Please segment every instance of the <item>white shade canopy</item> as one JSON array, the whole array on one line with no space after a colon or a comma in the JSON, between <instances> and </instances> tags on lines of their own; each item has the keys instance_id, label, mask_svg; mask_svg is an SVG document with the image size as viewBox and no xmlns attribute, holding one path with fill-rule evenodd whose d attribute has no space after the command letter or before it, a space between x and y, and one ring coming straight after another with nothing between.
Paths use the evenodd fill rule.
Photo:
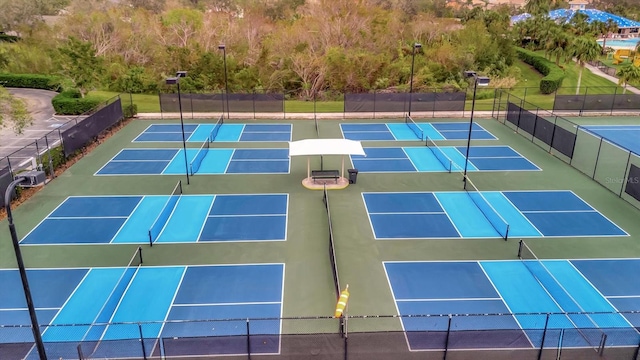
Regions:
<instances>
[{"instance_id":1,"label":"white shade canopy","mask_svg":"<svg viewBox=\"0 0 640 360\"><path fill-rule=\"evenodd\" d=\"M303 140L289 142L289 156L314 155L359 155L366 156L366 155L359 140L357 141L345 139L307 139Z\"/></svg>"}]
</instances>

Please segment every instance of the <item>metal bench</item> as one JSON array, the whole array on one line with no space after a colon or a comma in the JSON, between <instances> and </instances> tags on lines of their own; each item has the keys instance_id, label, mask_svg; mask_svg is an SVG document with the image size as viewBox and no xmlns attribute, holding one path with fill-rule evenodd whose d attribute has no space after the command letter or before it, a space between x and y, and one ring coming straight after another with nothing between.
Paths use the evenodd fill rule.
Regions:
<instances>
[{"instance_id":1,"label":"metal bench","mask_svg":"<svg viewBox=\"0 0 640 360\"><path fill-rule=\"evenodd\" d=\"M337 184L339 177L340 179L339 170L312 170L311 172L311 176L314 182L319 179L334 179Z\"/></svg>"}]
</instances>

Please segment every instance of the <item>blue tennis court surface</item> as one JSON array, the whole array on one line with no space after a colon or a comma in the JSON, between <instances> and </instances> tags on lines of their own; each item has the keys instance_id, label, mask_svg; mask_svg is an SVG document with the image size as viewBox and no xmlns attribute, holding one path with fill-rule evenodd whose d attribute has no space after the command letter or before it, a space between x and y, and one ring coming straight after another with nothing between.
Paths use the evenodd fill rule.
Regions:
<instances>
[{"instance_id":1,"label":"blue tennis court surface","mask_svg":"<svg viewBox=\"0 0 640 360\"><path fill-rule=\"evenodd\" d=\"M539 348L545 335L545 347L557 347L561 329L568 329L563 332L562 348L596 347L603 334L608 334L606 346L637 346L640 336L636 328L640 327L640 281L636 275L640 269L640 259L605 260L601 259L584 260L545 260L434 262L385 262L384 265L399 315L414 315L469 314L452 317L449 349L492 349ZM447 316L402 317L402 323L411 350L441 349L449 326ZM550 314L546 334L542 334L547 320L546 314ZM584 312L592 314L566 314L573 312ZM633 310L637 313L617 313ZM483 330L495 330L479 334ZM496 335L489 339L488 334Z\"/></svg>"},{"instance_id":2,"label":"blue tennis court surface","mask_svg":"<svg viewBox=\"0 0 640 360\"><path fill-rule=\"evenodd\" d=\"M426 140L426 137L433 140L463 140L468 138L469 130L469 122L449 122L417 123L418 127L423 131L422 139L408 126L403 122L399 123L379 123L357 124L340 124L343 135L345 139L365 141L369 140L373 141L378 140L401 140L405 141L418 140ZM472 139L479 140L494 140L498 139L477 123L473 123L472 130Z\"/></svg>"},{"instance_id":3,"label":"blue tennis court surface","mask_svg":"<svg viewBox=\"0 0 640 360\"><path fill-rule=\"evenodd\" d=\"M89 358L143 358L142 347L139 340L141 330L145 340L146 356L175 356L197 356L199 351L220 355L247 354L246 341L234 341L233 336L247 335L246 321L220 321L184 322L184 320L270 318L259 322L249 331L259 336L252 343L251 353L276 354L280 352L280 341L284 276L284 264L251 264L247 265L222 265L43 269L27 271L39 322L53 325L80 324L131 323L126 324L83 326L48 326L41 331L48 358L78 358L77 343L83 340L83 354ZM4 284L0 297L0 325L24 325L24 333L0 327L0 343L34 343L29 326L30 322L18 270L0 270L0 283ZM28 347L20 358L37 359L37 350ZM156 338L166 338L160 351ZM132 339L130 343L119 341L112 344L108 341ZM192 340L186 338L205 337L209 338ZM199 346L192 346L196 340Z\"/></svg>"},{"instance_id":4,"label":"blue tennis court surface","mask_svg":"<svg viewBox=\"0 0 640 360\"><path fill-rule=\"evenodd\" d=\"M460 171L464 168L466 151L466 147L443 146L436 148L422 146L424 147L388 147L364 148L366 156L351 156L353 167L362 172L423 172ZM508 146L471 146L469 153L469 161L467 167L467 171L535 171L540 169L530 161Z\"/></svg>"},{"instance_id":5,"label":"blue tennis court surface","mask_svg":"<svg viewBox=\"0 0 640 360\"><path fill-rule=\"evenodd\" d=\"M217 131L214 142L250 142L254 141L267 142L271 142L275 141L284 142L291 141L292 128L292 124L222 124ZM180 124L152 124L133 140L135 142L182 142L182 129ZM215 124L184 124L185 138L187 142L197 142L201 143L206 140L214 129Z\"/></svg>"},{"instance_id":6,"label":"blue tennis court surface","mask_svg":"<svg viewBox=\"0 0 640 360\"><path fill-rule=\"evenodd\" d=\"M69 197L52 212L35 228L21 240L21 244L95 244L118 243L149 243L152 235L153 242L166 243L199 242L258 241L286 241L286 233L288 206L288 194L226 195L182 195L168 212L162 211L171 197L162 195L128 196L101 196Z\"/></svg>"},{"instance_id":7,"label":"blue tennis court surface","mask_svg":"<svg viewBox=\"0 0 640 360\"><path fill-rule=\"evenodd\" d=\"M236 149L210 148L204 149L206 153L204 157L199 157L200 163L196 174L210 175L221 174L274 174L289 173L290 168L289 149ZM133 149L129 148L121 151L98 171L95 175L183 175L186 171L183 149ZM200 149L191 149L187 148L187 158L190 164L195 160Z\"/></svg>"},{"instance_id":8,"label":"blue tennis court surface","mask_svg":"<svg viewBox=\"0 0 640 360\"><path fill-rule=\"evenodd\" d=\"M570 191L494 191L472 192L458 191L460 192L430 192L362 193L375 238L380 239L466 238L490 238L503 237L508 226L508 237L544 237L629 236L626 232Z\"/></svg>"},{"instance_id":9,"label":"blue tennis court surface","mask_svg":"<svg viewBox=\"0 0 640 360\"><path fill-rule=\"evenodd\" d=\"M637 154L640 154L640 125L591 125L589 126L581 126L589 131L598 135L617 145L625 148Z\"/></svg>"}]
</instances>

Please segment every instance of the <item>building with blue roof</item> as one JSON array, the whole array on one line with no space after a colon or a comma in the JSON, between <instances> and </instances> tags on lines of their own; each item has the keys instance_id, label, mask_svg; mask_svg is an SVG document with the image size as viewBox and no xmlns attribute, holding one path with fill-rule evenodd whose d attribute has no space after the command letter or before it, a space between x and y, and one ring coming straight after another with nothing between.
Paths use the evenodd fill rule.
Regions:
<instances>
[{"instance_id":1,"label":"building with blue roof","mask_svg":"<svg viewBox=\"0 0 640 360\"><path fill-rule=\"evenodd\" d=\"M639 36L640 22L631 20L626 18L596 9L585 9L586 2L580 1L570 1L570 9L559 9L550 11L548 15L550 19L554 20L561 23L567 23L579 12L587 15L587 22L597 21L606 22L610 19L616 23L619 29L615 37L626 38ZM533 15L526 13L524 13L511 17L511 22L514 23L525 20L531 17Z\"/></svg>"}]
</instances>

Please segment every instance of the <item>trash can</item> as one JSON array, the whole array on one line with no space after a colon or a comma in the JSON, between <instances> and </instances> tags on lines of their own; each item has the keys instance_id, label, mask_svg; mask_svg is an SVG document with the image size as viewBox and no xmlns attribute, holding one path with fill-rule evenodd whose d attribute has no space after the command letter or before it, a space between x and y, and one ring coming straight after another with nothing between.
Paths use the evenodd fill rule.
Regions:
<instances>
[{"instance_id":1,"label":"trash can","mask_svg":"<svg viewBox=\"0 0 640 360\"><path fill-rule=\"evenodd\" d=\"M358 170L356 169L348 169L349 181L350 184L355 184L357 179Z\"/></svg>"}]
</instances>

